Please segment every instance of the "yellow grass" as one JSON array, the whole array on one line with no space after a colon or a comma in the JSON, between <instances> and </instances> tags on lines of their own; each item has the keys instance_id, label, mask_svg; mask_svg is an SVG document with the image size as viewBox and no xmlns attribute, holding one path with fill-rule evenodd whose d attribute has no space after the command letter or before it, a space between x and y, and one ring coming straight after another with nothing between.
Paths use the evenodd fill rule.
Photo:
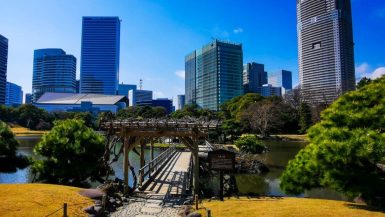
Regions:
<instances>
[{"instance_id":1,"label":"yellow grass","mask_svg":"<svg viewBox=\"0 0 385 217\"><path fill-rule=\"evenodd\" d=\"M39 184L0 184L0 216L30 217L35 216L45 216L61 208L65 202L68 204L68 216L87 216L85 212L82 209L93 204L92 200L78 194L81 188L57 185ZM60 210L51 216L62 216L64 211Z\"/></svg>"},{"instance_id":2,"label":"yellow grass","mask_svg":"<svg viewBox=\"0 0 385 217\"><path fill-rule=\"evenodd\" d=\"M278 137L280 138L283 139L297 140L308 141L307 135L306 134L300 135L302 134L281 134L277 135L273 135Z\"/></svg>"},{"instance_id":3,"label":"yellow grass","mask_svg":"<svg viewBox=\"0 0 385 217\"><path fill-rule=\"evenodd\" d=\"M205 208L210 208L213 217L291 217L385 217L385 213L378 211L362 204L358 204L340 201L298 198L260 198L256 199L240 198L241 199L232 198L224 201L225 202L217 201L204 201L200 206L199 212L201 213L203 217L206 217L206 212Z\"/></svg>"},{"instance_id":4,"label":"yellow grass","mask_svg":"<svg viewBox=\"0 0 385 217\"><path fill-rule=\"evenodd\" d=\"M40 136L47 132L48 131L38 131L30 130L30 129L19 126L14 126L10 128L13 133L17 136Z\"/></svg>"}]
</instances>

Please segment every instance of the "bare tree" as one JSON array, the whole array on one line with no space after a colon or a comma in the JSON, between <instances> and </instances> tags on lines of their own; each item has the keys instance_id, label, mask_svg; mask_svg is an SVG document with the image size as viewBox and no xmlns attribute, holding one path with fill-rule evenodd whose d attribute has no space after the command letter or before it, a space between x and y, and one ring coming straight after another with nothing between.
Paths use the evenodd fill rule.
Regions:
<instances>
[{"instance_id":1,"label":"bare tree","mask_svg":"<svg viewBox=\"0 0 385 217\"><path fill-rule=\"evenodd\" d=\"M243 112L242 117L243 120L249 123L250 127L257 132L258 132L264 137L268 136L271 130L280 127L282 123L280 112L280 102L276 102L269 100L263 100L265 101L258 102L251 105Z\"/></svg>"}]
</instances>

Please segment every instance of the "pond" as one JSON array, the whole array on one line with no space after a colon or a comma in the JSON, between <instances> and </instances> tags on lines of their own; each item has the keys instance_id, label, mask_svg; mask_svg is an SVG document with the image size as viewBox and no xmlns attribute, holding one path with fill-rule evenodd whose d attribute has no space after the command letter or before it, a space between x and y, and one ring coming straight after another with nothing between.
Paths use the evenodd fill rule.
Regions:
<instances>
[{"instance_id":1,"label":"pond","mask_svg":"<svg viewBox=\"0 0 385 217\"><path fill-rule=\"evenodd\" d=\"M29 167L23 169L19 169L15 172L9 173L0 173L0 183L29 183L33 181L33 176L31 172ZM26 156L32 156L34 155L33 151L33 147L40 141L40 137L19 137L16 139L20 142L20 146L17 152ZM123 179L123 159L122 154L117 161L112 166L115 172L115 177ZM138 155L134 153L130 153L130 163L135 169L135 173L138 174L139 167L140 163L140 160ZM150 159L150 153L149 149L145 149L145 162L148 162ZM160 149L154 149L154 157L158 156L162 150ZM131 171L130 172L129 181L129 185L132 186L133 182ZM91 183L92 187L96 187L99 183Z\"/></svg>"},{"instance_id":2,"label":"pond","mask_svg":"<svg viewBox=\"0 0 385 217\"><path fill-rule=\"evenodd\" d=\"M236 185L240 194L243 195L257 195L280 196L290 196L283 193L279 186L280 182L279 178L286 166L289 160L293 159L298 152L308 144L306 142L290 141L264 141L264 143L268 148L269 151L259 156L261 161L262 161L267 165L270 170L268 173L259 175L259 174L235 174ZM308 191L301 195L296 195L299 197L305 197L325 199L343 200L347 200L347 198L340 194L328 189L321 188ZM203 180L210 189L217 189L212 193L218 195L219 184L218 176L214 176L208 180Z\"/></svg>"},{"instance_id":3,"label":"pond","mask_svg":"<svg viewBox=\"0 0 385 217\"><path fill-rule=\"evenodd\" d=\"M307 143L294 141L264 141L269 150L267 153L260 155L260 159L269 167L270 171L267 173L262 175L254 174L239 174L235 175L237 186L240 193L245 195L250 194L257 195L280 196L288 196L283 193L279 187L279 178L289 160L293 159L296 154L303 148L305 147ZM32 181L32 176L29 168L25 168L12 173L0 173L0 183L27 183ZM301 197L305 197L340 200L346 200L347 198L337 193L327 189L315 189L298 196ZM20 146L18 152L27 156L33 155L33 148L40 138L26 137L28 138L17 138L20 143ZM116 177L123 179L123 158L122 156L112 165L115 172ZM218 181L218 177L214 177L207 180L200 180L205 183L205 186L211 189L217 194L219 188ZM136 174L138 174L139 164L139 156L134 153L130 153L130 162L136 170ZM150 158L150 153L147 148L145 151L146 159L145 157L147 163ZM155 156L162 152L160 149L155 149ZM130 174L129 182L130 186L134 183ZM94 188L98 183L93 183Z\"/></svg>"}]
</instances>

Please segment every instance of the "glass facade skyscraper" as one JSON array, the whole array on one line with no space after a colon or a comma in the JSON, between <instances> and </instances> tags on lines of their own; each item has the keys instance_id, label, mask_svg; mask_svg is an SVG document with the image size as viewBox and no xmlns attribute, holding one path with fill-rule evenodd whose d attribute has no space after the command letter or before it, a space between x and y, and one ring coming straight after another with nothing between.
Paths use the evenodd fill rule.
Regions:
<instances>
[{"instance_id":1,"label":"glass facade skyscraper","mask_svg":"<svg viewBox=\"0 0 385 217\"><path fill-rule=\"evenodd\" d=\"M22 104L23 98L23 92L21 86L15 84L10 82L7 82L6 85L6 100L5 104L8 106L19 106Z\"/></svg>"},{"instance_id":2,"label":"glass facade skyscraper","mask_svg":"<svg viewBox=\"0 0 385 217\"><path fill-rule=\"evenodd\" d=\"M270 84L274 87L282 87L282 95L284 95L287 91L292 89L292 72L290 71L285 70L282 70L271 73L269 73L268 78L268 84Z\"/></svg>"},{"instance_id":3,"label":"glass facade skyscraper","mask_svg":"<svg viewBox=\"0 0 385 217\"><path fill-rule=\"evenodd\" d=\"M5 104L6 96L6 86L7 70L8 50L8 39L1 35L0 36L0 105L3 104Z\"/></svg>"},{"instance_id":4,"label":"glass facade skyscraper","mask_svg":"<svg viewBox=\"0 0 385 217\"><path fill-rule=\"evenodd\" d=\"M186 56L185 61L186 83L185 91L186 97L186 104L196 104L200 107L216 111L219 110L219 106L223 103L235 97L243 94L243 54L242 45L218 40L214 40L214 41L193 52Z\"/></svg>"},{"instance_id":5,"label":"glass facade skyscraper","mask_svg":"<svg viewBox=\"0 0 385 217\"><path fill-rule=\"evenodd\" d=\"M83 17L82 30L81 62L80 75L80 93L90 93L110 95L115 95L117 94L119 79L119 69L120 47L120 21L119 17Z\"/></svg>"},{"instance_id":6,"label":"glass facade skyscraper","mask_svg":"<svg viewBox=\"0 0 385 217\"><path fill-rule=\"evenodd\" d=\"M267 72L265 72L263 64L259 64L254 62L250 63L248 63L243 66L243 80L244 92L247 93L261 93L261 89L262 85L267 84Z\"/></svg>"},{"instance_id":7,"label":"glass facade skyscraper","mask_svg":"<svg viewBox=\"0 0 385 217\"><path fill-rule=\"evenodd\" d=\"M178 95L177 97L178 101L177 108L179 110L183 109L185 105L185 95Z\"/></svg>"},{"instance_id":8,"label":"glass facade skyscraper","mask_svg":"<svg viewBox=\"0 0 385 217\"><path fill-rule=\"evenodd\" d=\"M34 51L33 79L32 88L32 102L36 102L45 92L70 93L76 93L76 58L72 55L68 55L61 49L51 48L53 49L39 49Z\"/></svg>"},{"instance_id":9,"label":"glass facade skyscraper","mask_svg":"<svg viewBox=\"0 0 385 217\"><path fill-rule=\"evenodd\" d=\"M352 19L351 6L350 0L297 0L297 21L298 41L299 63L299 77L302 90L316 102L324 101L331 102L343 93L347 91L355 89L354 43L353 40Z\"/></svg>"}]
</instances>

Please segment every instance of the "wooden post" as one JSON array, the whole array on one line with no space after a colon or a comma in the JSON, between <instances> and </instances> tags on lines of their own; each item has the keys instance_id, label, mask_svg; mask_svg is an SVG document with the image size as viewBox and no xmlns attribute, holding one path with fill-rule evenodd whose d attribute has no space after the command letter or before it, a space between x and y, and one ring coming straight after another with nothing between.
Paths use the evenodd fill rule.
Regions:
<instances>
[{"instance_id":1,"label":"wooden post","mask_svg":"<svg viewBox=\"0 0 385 217\"><path fill-rule=\"evenodd\" d=\"M124 178L124 193L127 194L129 189L128 186L128 182L129 164L129 138L125 137L124 140L124 158L123 162Z\"/></svg>"},{"instance_id":2,"label":"wooden post","mask_svg":"<svg viewBox=\"0 0 385 217\"><path fill-rule=\"evenodd\" d=\"M223 171L219 171L219 176L220 174L219 180L220 184L219 182L220 186L220 193L219 191L220 200L223 201L223 189L224 191L223 187L224 189L223 180Z\"/></svg>"},{"instance_id":3,"label":"wooden post","mask_svg":"<svg viewBox=\"0 0 385 217\"><path fill-rule=\"evenodd\" d=\"M194 178L193 176L194 183L193 181L194 187L194 194L199 194L199 160L198 151L198 147L194 141L194 145L195 149L193 151L193 161L194 159L193 166L193 173Z\"/></svg>"},{"instance_id":4,"label":"wooden post","mask_svg":"<svg viewBox=\"0 0 385 217\"><path fill-rule=\"evenodd\" d=\"M143 168L145 165L145 144L146 146L144 138L140 140L140 168ZM139 176L139 186L141 189L144 179L144 170L141 170Z\"/></svg>"},{"instance_id":5,"label":"wooden post","mask_svg":"<svg viewBox=\"0 0 385 217\"><path fill-rule=\"evenodd\" d=\"M199 208L199 199L197 194L196 193L194 197L195 205L195 210L198 210Z\"/></svg>"},{"instance_id":6,"label":"wooden post","mask_svg":"<svg viewBox=\"0 0 385 217\"><path fill-rule=\"evenodd\" d=\"M104 194L102 197L102 206L104 212L106 205L106 203L107 195Z\"/></svg>"},{"instance_id":7,"label":"wooden post","mask_svg":"<svg viewBox=\"0 0 385 217\"><path fill-rule=\"evenodd\" d=\"M151 137L150 149L151 161L154 159L154 142L152 138Z\"/></svg>"},{"instance_id":8,"label":"wooden post","mask_svg":"<svg viewBox=\"0 0 385 217\"><path fill-rule=\"evenodd\" d=\"M206 217L211 217L211 211L212 210L208 209L206 211Z\"/></svg>"},{"instance_id":9,"label":"wooden post","mask_svg":"<svg viewBox=\"0 0 385 217\"><path fill-rule=\"evenodd\" d=\"M67 217L68 216L67 213L67 203L64 203L63 206L63 217Z\"/></svg>"}]
</instances>

